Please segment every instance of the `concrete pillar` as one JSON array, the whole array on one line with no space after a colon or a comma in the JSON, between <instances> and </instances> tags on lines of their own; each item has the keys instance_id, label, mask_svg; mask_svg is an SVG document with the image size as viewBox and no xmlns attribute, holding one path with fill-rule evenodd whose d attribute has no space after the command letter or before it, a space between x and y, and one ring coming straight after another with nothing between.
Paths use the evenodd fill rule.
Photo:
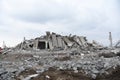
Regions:
<instances>
[{"instance_id":1,"label":"concrete pillar","mask_svg":"<svg viewBox=\"0 0 120 80\"><path fill-rule=\"evenodd\" d=\"M53 48L52 41L50 39L48 42L50 50L53 50L54 46Z\"/></svg>"},{"instance_id":2,"label":"concrete pillar","mask_svg":"<svg viewBox=\"0 0 120 80\"><path fill-rule=\"evenodd\" d=\"M62 38L61 37L57 37L58 47L64 48L63 47Z\"/></svg>"},{"instance_id":3,"label":"concrete pillar","mask_svg":"<svg viewBox=\"0 0 120 80\"><path fill-rule=\"evenodd\" d=\"M112 44L113 46L112 41L112 35L110 31L109 34L110 45L111 49L113 47Z\"/></svg>"},{"instance_id":4,"label":"concrete pillar","mask_svg":"<svg viewBox=\"0 0 120 80\"><path fill-rule=\"evenodd\" d=\"M49 42L45 41L45 49L48 49L48 43Z\"/></svg>"},{"instance_id":5,"label":"concrete pillar","mask_svg":"<svg viewBox=\"0 0 120 80\"><path fill-rule=\"evenodd\" d=\"M55 33L52 33L52 43L54 47L58 47L56 35Z\"/></svg>"},{"instance_id":6,"label":"concrete pillar","mask_svg":"<svg viewBox=\"0 0 120 80\"><path fill-rule=\"evenodd\" d=\"M34 47L33 45L34 49L36 49L38 48L38 40L35 40L34 43Z\"/></svg>"}]
</instances>

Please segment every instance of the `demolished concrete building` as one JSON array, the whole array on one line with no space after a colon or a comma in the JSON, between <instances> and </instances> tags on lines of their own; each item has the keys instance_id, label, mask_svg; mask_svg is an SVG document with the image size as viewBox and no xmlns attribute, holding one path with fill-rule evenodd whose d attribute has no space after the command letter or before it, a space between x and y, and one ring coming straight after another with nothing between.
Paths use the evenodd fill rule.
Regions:
<instances>
[{"instance_id":1,"label":"demolished concrete building","mask_svg":"<svg viewBox=\"0 0 120 80\"><path fill-rule=\"evenodd\" d=\"M25 40L25 38L23 42L17 45L17 48L20 49L32 49L36 50L37 49L42 50L46 49L51 50L55 50L59 49L60 50L64 50L70 48L79 48L77 47L82 48L86 48L90 46L94 46L96 47L101 45L98 45L98 44L94 42L94 44L88 42L86 38L87 37L81 36L75 36L77 35L69 36L62 36L58 34L51 32L53 33L48 32L47 31L45 36L38 37L34 39L29 40Z\"/></svg>"},{"instance_id":2,"label":"demolished concrete building","mask_svg":"<svg viewBox=\"0 0 120 80\"><path fill-rule=\"evenodd\" d=\"M86 37L82 36L73 35L68 36L64 36L54 33L46 32L46 35L29 40L27 40L24 38L23 42L22 42L16 46L16 47L5 50L3 52L0 56L0 80L49 80L45 76L49 77L49 79L50 80L58 80L62 79L67 80L80 80L82 76L82 80L120 80L119 72L120 70L120 49L118 48L112 48L114 49L109 48L105 48L100 45L99 44L99 43L93 40L93 42L91 43L87 41ZM103 49L99 49L102 47Z\"/></svg>"}]
</instances>

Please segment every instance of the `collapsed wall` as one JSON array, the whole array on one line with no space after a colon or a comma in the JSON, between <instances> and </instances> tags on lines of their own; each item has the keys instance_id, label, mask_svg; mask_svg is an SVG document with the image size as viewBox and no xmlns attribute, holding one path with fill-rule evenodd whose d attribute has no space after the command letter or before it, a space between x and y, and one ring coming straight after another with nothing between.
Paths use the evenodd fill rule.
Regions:
<instances>
[{"instance_id":1,"label":"collapsed wall","mask_svg":"<svg viewBox=\"0 0 120 80\"><path fill-rule=\"evenodd\" d=\"M40 37L34 38L36 39L26 40L24 37L24 41L17 45L16 48L19 49L27 49L27 50L31 49L35 50L37 49L42 50L44 49L55 50L59 49L57 50L65 50L69 48L82 48L80 49L90 47L94 47L99 48L97 47L102 47L102 46L98 44L94 41L92 42L94 43L89 43L86 38L87 37L74 35L73 36L69 35L71 36L64 36L51 32L53 33L47 32L46 31L46 35Z\"/></svg>"}]
</instances>

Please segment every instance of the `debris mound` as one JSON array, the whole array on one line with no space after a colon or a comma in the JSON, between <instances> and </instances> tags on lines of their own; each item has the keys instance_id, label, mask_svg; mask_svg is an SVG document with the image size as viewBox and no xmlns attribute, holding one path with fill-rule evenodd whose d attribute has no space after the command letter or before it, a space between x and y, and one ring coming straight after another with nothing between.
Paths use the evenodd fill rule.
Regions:
<instances>
[{"instance_id":1,"label":"debris mound","mask_svg":"<svg viewBox=\"0 0 120 80\"><path fill-rule=\"evenodd\" d=\"M45 50L43 49L50 50L65 50L69 48L69 49L74 48L89 49L90 47L95 48L99 48L99 49L103 48L103 46L99 44L95 41L93 39L93 43L89 43L87 39L85 38L87 37L74 35L72 36L73 35L68 36L64 36L51 32L53 33L47 32L46 31L46 35L40 37L34 38L36 39L26 40L24 37L24 41L17 45L16 48L16 49L31 50L38 50L36 49Z\"/></svg>"},{"instance_id":2,"label":"debris mound","mask_svg":"<svg viewBox=\"0 0 120 80\"><path fill-rule=\"evenodd\" d=\"M120 71L120 48L118 47L108 48L110 47L105 47L99 44L95 41L93 40L91 44L84 36L80 36L74 35L64 36L54 33L46 32L46 35L33 39L27 40L24 38L23 42L12 48L8 48L2 49L0 56L0 80L120 80L120 75L119 77Z\"/></svg>"}]
</instances>

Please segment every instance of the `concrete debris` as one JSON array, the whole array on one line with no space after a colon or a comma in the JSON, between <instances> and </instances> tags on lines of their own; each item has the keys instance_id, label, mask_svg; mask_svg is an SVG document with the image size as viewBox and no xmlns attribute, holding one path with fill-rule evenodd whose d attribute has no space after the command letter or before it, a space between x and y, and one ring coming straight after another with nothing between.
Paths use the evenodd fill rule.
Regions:
<instances>
[{"instance_id":1,"label":"concrete debris","mask_svg":"<svg viewBox=\"0 0 120 80\"><path fill-rule=\"evenodd\" d=\"M1 54L3 49L0 47L0 54Z\"/></svg>"},{"instance_id":2,"label":"concrete debris","mask_svg":"<svg viewBox=\"0 0 120 80\"><path fill-rule=\"evenodd\" d=\"M116 44L115 46L116 48L120 48L120 39Z\"/></svg>"},{"instance_id":3,"label":"concrete debris","mask_svg":"<svg viewBox=\"0 0 120 80\"><path fill-rule=\"evenodd\" d=\"M54 33L46 32L46 35L44 36L39 37L34 39L28 40L24 39L24 41L17 45L16 48L16 49L29 50L38 50L36 49L43 50L65 50L67 49L74 48L78 47L84 49L90 47L88 48L92 47L96 48L101 47L103 48L103 46L100 46L97 42L96 44L95 40L93 44L88 42L86 38L87 37L81 36L75 36L77 35L69 36L62 36L58 34ZM90 44L92 45L89 45Z\"/></svg>"},{"instance_id":4,"label":"concrete debris","mask_svg":"<svg viewBox=\"0 0 120 80\"><path fill-rule=\"evenodd\" d=\"M29 75L29 76L21 80L30 80L30 79L35 77L39 75L37 74L32 74L34 75Z\"/></svg>"},{"instance_id":5,"label":"concrete debris","mask_svg":"<svg viewBox=\"0 0 120 80\"><path fill-rule=\"evenodd\" d=\"M0 80L15 80L14 77L14 73L10 72L9 73L6 69L5 71L5 68L0 67Z\"/></svg>"},{"instance_id":6,"label":"concrete debris","mask_svg":"<svg viewBox=\"0 0 120 80\"><path fill-rule=\"evenodd\" d=\"M28 40L27 40L24 38L23 42L22 42L16 46L17 47L7 49L3 51L3 54L0 54L0 80L62 80L80 80L80 78L83 80L103 80L103 78L105 78L104 80L108 80L107 77L101 77L101 76L105 75L111 77L109 76L115 77L113 76L115 72L115 71L119 69L120 67L120 49L118 48L114 48L112 49L106 48L98 43L99 42L94 41L91 43L83 36L72 35L66 36L62 36L55 33L46 32L46 35L34 39ZM116 80L119 80L120 78L119 76ZM109 78L109 80L113 80L111 79Z\"/></svg>"},{"instance_id":7,"label":"concrete debris","mask_svg":"<svg viewBox=\"0 0 120 80\"><path fill-rule=\"evenodd\" d=\"M97 48L102 48L104 47L97 42L98 41L93 40L92 45Z\"/></svg>"},{"instance_id":8,"label":"concrete debris","mask_svg":"<svg viewBox=\"0 0 120 80\"><path fill-rule=\"evenodd\" d=\"M12 51L12 49L4 49L3 51L2 49L2 54L6 54Z\"/></svg>"}]
</instances>

